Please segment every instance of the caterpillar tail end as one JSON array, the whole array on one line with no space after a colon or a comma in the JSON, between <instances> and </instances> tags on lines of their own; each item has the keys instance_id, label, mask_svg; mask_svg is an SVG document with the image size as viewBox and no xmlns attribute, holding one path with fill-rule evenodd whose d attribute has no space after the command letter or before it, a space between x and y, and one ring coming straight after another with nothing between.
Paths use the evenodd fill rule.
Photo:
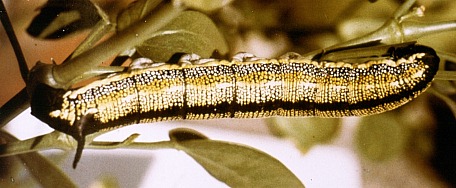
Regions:
<instances>
[{"instance_id":1,"label":"caterpillar tail end","mask_svg":"<svg viewBox=\"0 0 456 188\"><path fill-rule=\"evenodd\" d=\"M76 169L77 165L81 158L83 149L84 149L85 143L85 138L86 137L82 136L81 137L76 139L78 143L77 146L75 157L72 165L73 169Z\"/></svg>"}]
</instances>

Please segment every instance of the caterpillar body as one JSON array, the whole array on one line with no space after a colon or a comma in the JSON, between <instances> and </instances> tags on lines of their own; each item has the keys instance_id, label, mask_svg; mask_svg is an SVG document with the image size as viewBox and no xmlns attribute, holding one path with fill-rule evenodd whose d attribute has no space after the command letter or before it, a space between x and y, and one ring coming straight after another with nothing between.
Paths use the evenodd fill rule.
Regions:
<instances>
[{"instance_id":1,"label":"caterpillar body","mask_svg":"<svg viewBox=\"0 0 456 188\"><path fill-rule=\"evenodd\" d=\"M235 56L232 61L211 59L188 58L181 61L179 65L161 65L157 63L114 74L76 89L65 90L52 88L46 85L38 85L32 96L32 114L55 129L70 135L78 141L78 147L74 164L74 168L81 155L85 142L85 136L97 132L131 124L182 119L245 118L256 118L276 116L307 116L330 117L359 116L375 114L394 109L408 102L428 88L438 68L439 59L432 48L413 44L405 47L394 48L391 57L382 59L370 60L363 63L353 64L346 62L319 62L293 56L276 59L263 59L241 55Z\"/></svg>"}]
</instances>

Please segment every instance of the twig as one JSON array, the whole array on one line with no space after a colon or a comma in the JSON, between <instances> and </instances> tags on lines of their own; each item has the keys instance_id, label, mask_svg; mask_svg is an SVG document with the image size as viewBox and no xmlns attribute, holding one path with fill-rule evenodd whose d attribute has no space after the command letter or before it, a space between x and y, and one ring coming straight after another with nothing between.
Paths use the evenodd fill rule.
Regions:
<instances>
[{"instance_id":1,"label":"twig","mask_svg":"<svg viewBox=\"0 0 456 188\"><path fill-rule=\"evenodd\" d=\"M378 41L385 44L394 44L406 42L413 41L423 36L451 30L456 30L456 21L452 21L429 23L422 23L410 21L403 21L404 19L409 18L413 16L422 16L422 11L415 10L409 11L410 7L414 4L415 0L408 0L396 10L393 17L387 21L378 29L372 32L360 37L341 43L334 45L324 49L323 51L332 51L336 49L345 47L371 43L374 41ZM303 56L304 58L311 59L322 52L322 50L317 50L304 55ZM425 8L420 7L421 10Z\"/></svg>"},{"instance_id":2,"label":"twig","mask_svg":"<svg viewBox=\"0 0 456 188\"><path fill-rule=\"evenodd\" d=\"M435 76L434 79L439 80L450 80L455 81L456 79L456 71L447 71L439 70Z\"/></svg>"},{"instance_id":3,"label":"twig","mask_svg":"<svg viewBox=\"0 0 456 188\"><path fill-rule=\"evenodd\" d=\"M20 45L16 36L11 22L8 15L5 7L3 1L0 1L0 19L10 41L18 61L20 71L22 79L23 79L26 83L28 79L29 69L27 63L21 49Z\"/></svg>"}]
</instances>

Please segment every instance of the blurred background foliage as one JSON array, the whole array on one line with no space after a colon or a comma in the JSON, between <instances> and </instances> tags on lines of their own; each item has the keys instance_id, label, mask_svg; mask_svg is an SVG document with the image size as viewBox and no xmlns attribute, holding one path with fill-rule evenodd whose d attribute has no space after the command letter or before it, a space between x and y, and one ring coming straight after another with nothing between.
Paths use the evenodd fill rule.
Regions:
<instances>
[{"instance_id":1,"label":"blurred background foliage","mask_svg":"<svg viewBox=\"0 0 456 188\"><path fill-rule=\"evenodd\" d=\"M383 24L403 1L399 0L360 1L356 0L348 1L326 0L321 1L299 0L276 1L270 0L237 0L216 11L204 12L213 20L229 46L228 58L238 52L248 52L261 57L276 57L290 51L304 53L323 48L361 35L374 30ZM443 101L428 92L408 104L391 112L362 118L355 121L354 131L350 132L353 146L359 152L363 167L364 186L400 186L405 182L409 185L430 186L441 187L448 183L456 186L456 140L454 136L456 132L456 121L454 115ZM47 1L7 1L6 5L25 54L30 67L39 60L47 62L52 58L57 62L62 62L88 33L88 29L73 33L69 32L52 35L51 40L33 38L25 32L31 21L37 14L35 10ZM273 118L266 120L272 134L294 141L303 154L317 144L337 143L337 138L344 135L345 119L306 118L298 119ZM13 54L2 29L0 33L2 49L0 53L1 60L0 70L7 70L0 80L0 84L6 88L0 92L0 106L25 86L21 80ZM452 0L418 0L418 4L426 6L425 18L411 18L421 21L433 21L454 20L456 16L456 2ZM422 37L418 42L444 52L456 53L455 31ZM93 0L114 19L119 12L132 1ZM456 100L456 87L453 82L435 81L437 85L442 85L447 89L446 93L452 100ZM239 128L249 131L257 128L245 128ZM78 25L79 29L86 25ZM454 68L454 64L446 69Z\"/></svg>"}]
</instances>

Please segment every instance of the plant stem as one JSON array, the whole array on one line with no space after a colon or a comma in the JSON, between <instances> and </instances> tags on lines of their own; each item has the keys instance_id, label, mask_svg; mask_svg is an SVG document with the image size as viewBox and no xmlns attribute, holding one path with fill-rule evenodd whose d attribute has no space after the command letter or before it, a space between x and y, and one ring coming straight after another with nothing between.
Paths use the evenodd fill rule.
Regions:
<instances>
[{"instance_id":1,"label":"plant stem","mask_svg":"<svg viewBox=\"0 0 456 188\"><path fill-rule=\"evenodd\" d=\"M49 149L58 149L67 150L72 149L76 146L74 139L70 136L63 133L56 131L51 132L45 135L38 136L33 138L21 141L13 142L1 145L0 146L0 157L6 156L10 156L20 154L36 151L44 150Z\"/></svg>"},{"instance_id":2,"label":"plant stem","mask_svg":"<svg viewBox=\"0 0 456 188\"><path fill-rule=\"evenodd\" d=\"M403 40L406 41L410 41L415 40L421 37L442 32L448 31L452 31L456 30L456 20L450 20L452 21L435 22L429 23L417 22L413 21L403 22L402 25Z\"/></svg>"},{"instance_id":3,"label":"plant stem","mask_svg":"<svg viewBox=\"0 0 456 188\"><path fill-rule=\"evenodd\" d=\"M141 43L150 37L150 34L158 30L175 18L185 9L179 6L174 6L171 4L166 4L158 11L148 16L140 22L131 26L131 27L120 32L116 35L90 50L85 52L63 64L54 67L53 72L53 77L56 83L66 90L71 84L73 79L86 72L112 56Z\"/></svg>"},{"instance_id":4,"label":"plant stem","mask_svg":"<svg viewBox=\"0 0 456 188\"><path fill-rule=\"evenodd\" d=\"M6 9L2 0L0 0L0 19L10 41L17 59L18 61L20 71L22 79L26 82L28 77L29 71L29 67L28 69L27 63L21 49L20 45L16 36L11 22L7 13Z\"/></svg>"},{"instance_id":5,"label":"plant stem","mask_svg":"<svg viewBox=\"0 0 456 188\"><path fill-rule=\"evenodd\" d=\"M403 21L402 16L406 15L409 11L410 7L414 4L415 0L408 0L396 10L393 17L384 23L381 27L374 31L363 36L341 43L328 47L323 50L329 51L344 47L353 46L370 43L374 41L378 41L385 44L394 44L412 41L424 36L452 30L456 30L456 20L441 22L425 23L413 21ZM311 59L318 54L322 52L322 50L317 50L303 55L304 58Z\"/></svg>"},{"instance_id":6,"label":"plant stem","mask_svg":"<svg viewBox=\"0 0 456 188\"><path fill-rule=\"evenodd\" d=\"M408 0L405 2L397 9L396 10L393 16L393 19L398 19L402 16L408 13L406 12L409 12L410 8L415 4L416 0Z\"/></svg>"},{"instance_id":7,"label":"plant stem","mask_svg":"<svg viewBox=\"0 0 456 188\"><path fill-rule=\"evenodd\" d=\"M450 80L455 81L456 79L456 71L449 71L439 70L435 76L434 79L437 80Z\"/></svg>"},{"instance_id":8,"label":"plant stem","mask_svg":"<svg viewBox=\"0 0 456 188\"><path fill-rule=\"evenodd\" d=\"M95 141L91 143L85 148L96 149L113 149L117 148L128 149L139 149L148 150L167 149L171 149L176 148L176 143L171 141L151 142L134 142L126 144L123 144L123 142L101 142Z\"/></svg>"}]
</instances>

